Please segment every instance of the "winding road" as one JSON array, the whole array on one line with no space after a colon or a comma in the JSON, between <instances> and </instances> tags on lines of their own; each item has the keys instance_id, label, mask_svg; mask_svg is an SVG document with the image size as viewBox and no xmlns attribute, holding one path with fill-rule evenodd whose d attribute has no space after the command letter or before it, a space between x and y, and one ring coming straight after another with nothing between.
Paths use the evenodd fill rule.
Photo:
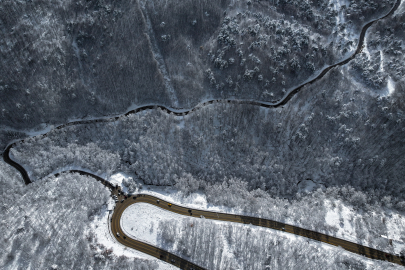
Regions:
<instances>
[{"instance_id":1,"label":"winding road","mask_svg":"<svg viewBox=\"0 0 405 270\"><path fill-rule=\"evenodd\" d=\"M70 171L72 172L93 177L112 190L110 194L118 196L118 203L117 203L110 221L110 228L111 232L117 241L126 246L137 250L167 262L182 269L205 269L192 263L185 259L161 249L143 242L132 239L124 233L120 225L121 216L126 208L135 203L147 203L177 214L197 218L202 216L207 219L253 225L290 233L335 246L339 246L346 250L369 258L387 261L405 266L405 257L397 256L365 246L342 239L280 222L266 219L248 216L223 213L219 212L207 211L180 206L153 196L144 194L138 194L130 196L126 198L122 195L120 187L116 188L111 183L100 177L90 173L78 170Z\"/></svg>"},{"instance_id":2,"label":"winding road","mask_svg":"<svg viewBox=\"0 0 405 270\"><path fill-rule=\"evenodd\" d=\"M166 251L143 242L132 239L125 235L120 226L120 221L122 213L128 206L139 202L148 203L178 214L198 218L202 216L209 219L248 224L269 228L290 233L336 246L340 246L348 251L365 256L369 258L383 260L405 266L405 257L401 257L383 252L378 250L317 232L270 220L254 217L240 215L236 215L192 209L173 204L169 206L169 202L160 199L149 195L138 194L125 199L123 203L117 203L110 222L111 224L110 228L113 235L118 242L126 246L140 251L160 259L183 269L205 269ZM262 102L250 100L236 100L232 99L220 100L212 100L202 103L191 109L180 109L170 108L160 105L147 105L128 112L121 116L100 119L76 121L61 125L54 129L60 129L68 126L100 122L108 122L117 120L121 117L151 109L159 108L168 113L180 116L189 114L200 108L216 102L239 104L249 104L269 108L276 108L285 105L296 94L306 86L320 79L329 71L335 67L344 65L355 58L362 51L365 35L368 28L376 21L383 19L392 14L397 9L402 0L397 0L390 12L385 15L366 24L362 29L356 51L348 58L340 62L323 69L314 79L304 83L288 92L282 99L272 102ZM17 143L23 143L24 139L10 144L6 148L3 154L4 161L19 171L27 185L32 182L26 170L19 164L10 158L10 149ZM120 190L104 179L93 174L78 170L70 170L65 172L76 173L93 177L108 187L112 189L112 194L118 195L120 201L125 198L118 194ZM38 136L46 137L47 133Z\"/></svg>"}]
</instances>

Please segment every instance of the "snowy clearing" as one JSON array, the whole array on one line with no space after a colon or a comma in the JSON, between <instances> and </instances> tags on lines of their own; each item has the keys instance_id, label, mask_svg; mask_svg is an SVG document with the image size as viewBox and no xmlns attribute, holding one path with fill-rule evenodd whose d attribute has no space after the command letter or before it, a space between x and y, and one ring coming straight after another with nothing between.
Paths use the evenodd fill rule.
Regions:
<instances>
[{"instance_id":1,"label":"snowy clearing","mask_svg":"<svg viewBox=\"0 0 405 270\"><path fill-rule=\"evenodd\" d=\"M151 205L147 203L137 203L128 207L123 213L120 222L121 227L124 232L129 236L134 239L142 241L150 244L155 246L159 246L158 238L158 226L159 222L165 222L172 219L179 219L183 218L183 216L167 211L155 206Z\"/></svg>"},{"instance_id":2,"label":"snowy clearing","mask_svg":"<svg viewBox=\"0 0 405 270\"><path fill-rule=\"evenodd\" d=\"M387 87L388 91L389 94L387 95L391 95L395 90L395 83L391 77L388 77Z\"/></svg>"},{"instance_id":3,"label":"snowy clearing","mask_svg":"<svg viewBox=\"0 0 405 270\"><path fill-rule=\"evenodd\" d=\"M350 207L336 202L326 201L327 215L326 213L325 222L329 225L338 228L335 236L339 238L346 239L353 242L363 242L366 246L368 242L368 239L374 237L374 236L364 232L363 239L359 239L358 234L356 231L357 220L361 220L363 217L357 213ZM399 254L405 246L404 227L405 229L405 219L403 215L395 214L379 215L374 212L372 216L376 221L374 226L385 226L386 230L386 235L380 235L382 241L388 242L391 240L394 253Z\"/></svg>"},{"instance_id":4,"label":"snowy clearing","mask_svg":"<svg viewBox=\"0 0 405 270\"><path fill-rule=\"evenodd\" d=\"M108 249L112 249L116 256L125 256L131 258L139 258L151 260L156 261L159 265L159 269L166 270L179 269L171 265L146 254L130 248L125 247L116 241L110 232L108 219L109 220L110 216L109 212L105 206L99 214L90 225L91 231L95 234L98 243L102 245ZM109 203L113 203L111 198Z\"/></svg>"}]
</instances>

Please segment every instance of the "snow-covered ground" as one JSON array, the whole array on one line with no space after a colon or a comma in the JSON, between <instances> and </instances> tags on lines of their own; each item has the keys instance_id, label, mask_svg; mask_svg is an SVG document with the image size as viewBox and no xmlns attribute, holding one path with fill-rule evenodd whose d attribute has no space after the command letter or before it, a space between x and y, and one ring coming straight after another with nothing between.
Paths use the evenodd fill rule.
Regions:
<instances>
[{"instance_id":1,"label":"snow-covered ground","mask_svg":"<svg viewBox=\"0 0 405 270\"><path fill-rule=\"evenodd\" d=\"M388 95L391 95L395 90L395 83L391 77L388 77L387 85Z\"/></svg>"},{"instance_id":2,"label":"snow-covered ground","mask_svg":"<svg viewBox=\"0 0 405 270\"><path fill-rule=\"evenodd\" d=\"M122 191L126 193L128 192L128 190L126 186L122 183L124 179L129 179L131 176L124 173L116 173L108 178L108 180L111 184L120 186Z\"/></svg>"},{"instance_id":3,"label":"snow-covered ground","mask_svg":"<svg viewBox=\"0 0 405 270\"><path fill-rule=\"evenodd\" d=\"M387 82L387 87L386 96L390 96L395 90L395 83L391 77L389 76L388 75ZM379 71L384 72L384 60L385 62L384 54L382 50L380 50L380 55L381 59L380 64ZM370 61L370 55L367 48L368 58ZM402 1L401 3L403 3Z\"/></svg>"},{"instance_id":4,"label":"snow-covered ground","mask_svg":"<svg viewBox=\"0 0 405 270\"><path fill-rule=\"evenodd\" d=\"M133 194L146 194L158 197L169 202L176 204L181 204L182 206L197 209L213 211L228 213L241 213L233 208L213 205L207 202L206 196L203 193L199 192L192 193L188 196L184 196L182 192L177 189L171 187L167 187L147 185L143 185L143 189L137 189ZM120 185L122 190L127 193L128 189L122 182L126 179L135 178L137 176L124 173L117 173L108 178L111 183Z\"/></svg>"},{"instance_id":5,"label":"snow-covered ground","mask_svg":"<svg viewBox=\"0 0 405 270\"><path fill-rule=\"evenodd\" d=\"M130 248L125 247L116 241L110 232L108 219L110 219L109 212L105 206L100 213L94 220L91 224L91 231L95 234L98 243L102 245L108 249L112 249L116 256L125 256L131 258L141 258L156 261L159 265L159 269L166 270L179 269L171 265L146 254ZM113 203L111 198L112 201L108 203Z\"/></svg>"},{"instance_id":6,"label":"snow-covered ground","mask_svg":"<svg viewBox=\"0 0 405 270\"><path fill-rule=\"evenodd\" d=\"M136 203L127 208L123 214L120 222L124 232L132 238L151 244L164 249L168 249L172 252L176 252L178 243L174 243L174 246L166 247L161 240L162 234L164 234L162 224L170 224L176 228L176 233L180 234L185 222L189 224L194 218L180 215L167 211L155 206L145 203ZM209 222L215 223L217 227L218 237L225 239L229 238L229 231L232 226L233 233L240 230L242 231L247 229L251 230L251 235L260 235L261 233L270 234L279 239L288 239L293 243L298 243L301 245L305 242L309 245L316 247L322 253L326 254L331 252L337 254L342 252L348 256L359 259L364 259L363 257L340 249L336 247L294 235L251 225L238 224L221 221L214 221L210 220ZM232 252L236 247L226 247L228 241L221 241L224 245L222 248L223 258L236 256ZM330 210L327 217L327 222L333 224L340 221L338 214ZM376 261L370 260L363 260L371 269L374 269ZM343 212L345 216L349 217L353 213L346 207ZM345 230L349 231L354 229L345 223ZM197 222L202 222L203 220L195 218ZM189 241L194 241L191 237Z\"/></svg>"},{"instance_id":7,"label":"snow-covered ground","mask_svg":"<svg viewBox=\"0 0 405 270\"><path fill-rule=\"evenodd\" d=\"M150 186L146 185L141 189L134 192L155 196L172 203L196 209L220 212L234 214L244 214L240 209L213 205L207 202L206 196L200 192L192 193L188 196L184 196L184 194L176 189L169 187ZM335 236L353 242L359 242L358 235L354 226L354 221L357 219L362 220L362 215L339 201L325 201L327 212L325 219L326 224L337 229ZM384 219L384 223L389 233L388 238L393 240L393 247L395 252L398 253L404 245L405 219L403 215L387 213L381 216L380 220ZM150 213L157 213L157 215L152 214L152 219L157 220L161 218L157 216L162 215L162 218L175 218L180 216L152 206L145 206L150 207ZM131 176L123 173L114 174L110 179L120 185L125 178L130 178ZM305 187L303 186L301 192L310 192L315 186L314 182L305 180ZM287 217L284 221L288 224L299 226L296 220ZM138 227L137 232L134 226L134 233L147 232L149 229ZM148 236L148 241L156 236ZM361 242L365 245L368 245L368 242ZM123 190L127 190L125 186L122 186ZM144 211L145 208L135 211ZM141 223L136 223L140 226L144 225ZM322 186L318 182L317 187ZM128 216L126 220L131 220Z\"/></svg>"},{"instance_id":8,"label":"snow-covered ground","mask_svg":"<svg viewBox=\"0 0 405 270\"><path fill-rule=\"evenodd\" d=\"M147 203L137 203L128 207L123 213L120 221L121 227L125 234L126 234L132 238L138 240L157 246L159 245L157 237L158 237L158 228L159 222L164 222L171 219L182 219L184 216L173 213Z\"/></svg>"},{"instance_id":9,"label":"snow-covered ground","mask_svg":"<svg viewBox=\"0 0 405 270\"><path fill-rule=\"evenodd\" d=\"M327 210L327 214L324 221L329 225L339 228L335 236L339 238L343 238L355 242L359 240L357 236L354 220L363 218L351 208L343 204L337 204L328 200L326 203ZM381 216L377 216L377 214L373 213L373 217L386 227L386 235L381 235L381 237L387 241L392 238L392 246L395 253L399 254L401 250L405 247L404 238L405 219L404 216L397 214L392 214ZM372 236L365 234L363 240L365 240Z\"/></svg>"},{"instance_id":10,"label":"snow-covered ground","mask_svg":"<svg viewBox=\"0 0 405 270\"><path fill-rule=\"evenodd\" d=\"M400 5L394 13L394 16L401 14L405 12L405 1L401 1L401 4Z\"/></svg>"},{"instance_id":11,"label":"snow-covered ground","mask_svg":"<svg viewBox=\"0 0 405 270\"><path fill-rule=\"evenodd\" d=\"M159 239L161 232L159 227L159 223L164 224L171 220L176 220L179 224L179 228L183 218L189 218L182 215L176 214L146 203L137 203L128 207L123 213L120 221L121 227L126 234L132 238L141 241L160 247ZM234 227L247 227L256 231L264 231L282 236L291 239L289 240L313 241L288 233L283 233L275 230L254 226L250 224L244 224L232 223ZM226 226L230 222L211 220L209 221L219 225ZM317 246L319 244L325 248L330 249L335 247L326 244L316 242ZM200 220L200 218L196 218L195 219ZM223 234L221 237L225 237Z\"/></svg>"}]
</instances>

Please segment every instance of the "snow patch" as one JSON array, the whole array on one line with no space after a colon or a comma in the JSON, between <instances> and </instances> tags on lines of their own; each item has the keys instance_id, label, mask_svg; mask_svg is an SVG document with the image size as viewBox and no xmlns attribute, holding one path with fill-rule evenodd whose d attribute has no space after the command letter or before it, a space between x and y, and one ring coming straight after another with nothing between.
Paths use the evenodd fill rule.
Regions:
<instances>
[{"instance_id":1,"label":"snow patch","mask_svg":"<svg viewBox=\"0 0 405 270\"><path fill-rule=\"evenodd\" d=\"M391 95L395 90L395 84L391 77L388 77L387 83L388 95Z\"/></svg>"},{"instance_id":2,"label":"snow patch","mask_svg":"<svg viewBox=\"0 0 405 270\"><path fill-rule=\"evenodd\" d=\"M369 61L371 58L370 53L367 46L368 42L367 41L367 37L365 37L364 40L363 45L364 43L364 46L362 52L364 52L366 55Z\"/></svg>"},{"instance_id":3,"label":"snow patch","mask_svg":"<svg viewBox=\"0 0 405 270\"><path fill-rule=\"evenodd\" d=\"M355 215L354 210L348 207L343 204L335 205L330 201L326 201L325 206L327 209L327 213L325 217L325 221L327 225L334 227L338 229L335 236L336 237L348 240L354 242L358 242L355 229L352 225L351 221L354 219Z\"/></svg>"},{"instance_id":4,"label":"snow patch","mask_svg":"<svg viewBox=\"0 0 405 270\"><path fill-rule=\"evenodd\" d=\"M338 213L334 211L328 211L325 217L325 220L328 225L334 225L339 224L339 221L340 217Z\"/></svg>"},{"instance_id":5,"label":"snow patch","mask_svg":"<svg viewBox=\"0 0 405 270\"><path fill-rule=\"evenodd\" d=\"M384 70L384 55L382 51L380 49L380 58L381 58L380 62L380 66L379 68L382 73Z\"/></svg>"},{"instance_id":6,"label":"snow patch","mask_svg":"<svg viewBox=\"0 0 405 270\"><path fill-rule=\"evenodd\" d=\"M120 221L121 227L124 233L130 237L137 240L148 243L155 246L159 245L157 237L158 237L158 232L157 228L160 221L164 222L168 220L173 219L179 220L183 218L183 216L171 212L160 208L156 206L146 203L135 203L126 208L123 213Z\"/></svg>"},{"instance_id":7,"label":"snow patch","mask_svg":"<svg viewBox=\"0 0 405 270\"><path fill-rule=\"evenodd\" d=\"M323 183L318 183L312 180L308 179L307 180L303 180L298 183L299 192L304 192L308 193L313 191L319 188L323 188L325 187Z\"/></svg>"},{"instance_id":8,"label":"snow patch","mask_svg":"<svg viewBox=\"0 0 405 270\"><path fill-rule=\"evenodd\" d=\"M394 16L396 16L405 12L405 1L401 1L400 5L399 6L395 12L394 11Z\"/></svg>"},{"instance_id":9,"label":"snow patch","mask_svg":"<svg viewBox=\"0 0 405 270\"><path fill-rule=\"evenodd\" d=\"M112 249L115 256L125 256L129 258L138 258L150 260L157 262L159 266L159 269L166 270L174 270L179 269L156 258L146 254L130 248L124 246L117 242L110 232L110 225L109 221L112 214L107 210L107 207L103 207L100 212L100 214L96 216L92 223L90 225L90 231L94 233L98 243L101 244L108 249Z\"/></svg>"},{"instance_id":10,"label":"snow patch","mask_svg":"<svg viewBox=\"0 0 405 270\"><path fill-rule=\"evenodd\" d=\"M115 174L114 174L110 176L107 180L108 181L113 185L117 185L121 187L121 190L127 193L128 191L126 186L121 183L125 180L127 181L128 180L132 177L131 176L122 172L120 172Z\"/></svg>"}]
</instances>

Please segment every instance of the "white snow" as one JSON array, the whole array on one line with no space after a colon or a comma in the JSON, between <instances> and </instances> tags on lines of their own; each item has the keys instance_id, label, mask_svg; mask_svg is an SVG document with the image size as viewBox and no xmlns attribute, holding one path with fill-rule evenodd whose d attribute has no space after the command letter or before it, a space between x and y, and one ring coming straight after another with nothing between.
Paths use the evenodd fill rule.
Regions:
<instances>
[{"instance_id":1,"label":"white snow","mask_svg":"<svg viewBox=\"0 0 405 270\"><path fill-rule=\"evenodd\" d=\"M368 42L367 44L367 37L365 36L364 40L364 44L363 42L364 46L362 52L364 52L366 55L369 61L371 58L370 53L367 46Z\"/></svg>"},{"instance_id":2,"label":"white snow","mask_svg":"<svg viewBox=\"0 0 405 270\"><path fill-rule=\"evenodd\" d=\"M345 18L346 9L342 9L342 6L350 7L350 2L346 0L329 0L329 6L331 6L337 11L336 20L336 27L332 30L337 33L336 37L330 36L328 39L329 42L333 41L336 44L340 43L344 44L351 40L352 41L358 38L359 34L355 32L352 25L347 25ZM345 59L352 55L357 47L357 43L354 43L348 47L348 51L342 55L340 61ZM346 26L342 31L340 28L341 24Z\"/></svg>"},{"instance_id":3,"label":"white snow","mask_svg":"<svg viewBox=\"0 0 405 270\"><path fill-rule=\"evenodd\" d=\"M124 211L120 221L121 227L128 236L134 239L145 242L164 249L168 249L159 243L159 238L161 234L159 230L159 223L162 222L164 223L170 220L176 220L180 225L182 219L187 217L180 215L171 212L149 204L147 203L137 203L130 206ZM224 246L223 251L224 254L229 253L230 258L230 252L228 247ZM211 221L213 222L224 225L229 222L217 221ZM262 228L249 225L240 225L243 226L249 226L253 227L257 230L262 229ZM220 237L225 237L222 233ZM240 224L235 224L233 225L237 226ZM293 237L295 236L291 235L289 236ZM225 244L228 241L224 241Z\"/></svg>"},{"instance_id":4,"label":"white snow","mask_svg":"<svg viewBox=\"0 0 405 270\"><path fill-rule=\"evenodd\" d=\"M298 184L299 190L299 192L305 192L307 193L316 190L317 188L321 188L324 187L323 183L318 183L312 180L303 180Z\"/></svg>"},{"instance_id":5,"label":"white snow","mask_svg":"<svg viewBox=\"0 0 405 270\"><path fill-rule=\"evenodd\" d=\"M179 229L182 225L182 219L187 217L170 212L146 203L136 203L125 210L120 221L123 231L130 237L156 246L165 249L167 249L158 242L161 232L159 229L159 223L162 222L164 223L170 220L177 220ZM221 221L209 220L225 228L220 230L220 237L225 238L228 229L227 225L231 224L234 229L240 229L248 227L252 230L252 234L257 234L260 230L270 234L275 234L276 237L283 238L287 238L295 242L300 241L304 241L311 245L315 245L320 249L330 250L338 248L328 244L308 239L292 234L255 226ZM337 212L331 211L327 214L326 222L329 224L335 224L340 222L339 220L340 216ZM354 230L346 220L352 212L347 207L343 207L343 216L345 220L344 229L349 232ZM224 245L223 250L224 257L232 257L231 248L226 246L227 241L223 241ZM342 250L344 252L349 256L361 258L361 256ZM373 268L374 260L365 260L364 262ZM401 247L404 247L397 244L398 248L396 249L399 253ZM171 249L176 250L177 242Z\"/></svg>"},{"instance_id":6,"label":"white snow","mask_svg":"<svg viewBox=\"0 0 405 270\"><path fill-rule=\"evenodd\" d=\"M173 213L147 203L135 203L127 208L123 213L120 221L121 227L125 234L129 236L134 239L148 243L152 245L158 246L157 229L159 222L172 219L180 219L184 217L184 216Z\"/></svg>"},{"instance_id":7,"label":"white snow","mask_svg":"<svg viewBox=\"0 0 405 270\"><path fill-rule=\"evenodd\" d=\"M338 11L338 15L336 16L337 24L342 23L342 24L345 23L345 19L344 14L345 10L343 10L340 8L344 5L346 5L347 8L350 4L349 2L345 0L343 1L336 0L332 0L329 2L329 6L331 4L333 5L335 10Z\"/></svg>"},{"instance_id":8,"label":"white snow","mask_svg":"<svg viewBox=\"0 0 405 270\"><path fill-rule=\"evenodd\" d=\"M123 213L120 221L121 227L125 233L131 238L151 244L159 247L159 240L158 242L159 233L158 226L160 222L166 222L170 220L177 220L180 224L182 219L187 217L182 215L176 214L147 203L137 203L128 207ZM223 221L209 220L219 225L224 225L231 224L234 226L247 226L254 230L265 230L269 233L274 233L279 234L292 240L301 239L304 238L289 233L285 233L270 229L260 227L249 224L230 223L230 222ZM328 247L333 248L332 246L325 244ZM308 239L304 240L308 242Z\"/></svg>"},{"instance_id":9,"label":"white snow","mask_svg":"<svg viewBox=\"0 0 405 270\"><path fill-rule=\"evenodd\" d=\"M355 215L353 210L349 208L342 204L337 207L333 207L331 202L327 200L326 205L328 210L325 217L325 221L328 225L339 228L336 233L336 237L345 239L353 242L357 242L356 233L350 221L353 220L354 215Z\"/></svg>"},{"instance_id":10,"label":"white snow","mask_svg":"<svg viewBox=\"0 0 405 270\"><path fill-rule=\"evenodd\" d=\"M169 202L191 208L233 214L244 214L240 209L213 205L207 202L206 195L200 192L191 193L189 196L185 197L183 193L171 187L164 187L143 185L144 188L133 193L136 194L146 194L155 196ZM353 242L358 242L357 234L352 220L363 217L353 209L338 201L326 201L325 205L327 212L325 219L325 223L337 229L335 236ZM405 241L402 234L405 233L405 217L401 215L384 216L387 226L391 226L391 230L392 234L388 235L390 239L395 239L399 241ZM157 215L162 215L162 218L177 218L182 216L168 212L156 207L151 206L149 213L155 220ZM311 181L306 181L306 185L301 188L301 191L308 191L312 188L321 187L322 183L315 184ZM285 222L292 225L301 226L296 221L287 217ZM147 231L149 227L138 229L140 233L142 231ZM127 177L131 177L130 175L120 174L119 179L123 176ZM368 244L362 239L364 245ZM145 237L155 237L153 236L143 236ZM140 212L145 210L136 210ZM147 241L152 241L148 238ZM313 187L310 182L314 185Z\"/></svg>"},{"instance_id":11,"label":"white snow","mask_svg":"<svg viewBox=\"0 0 405 270\"><path fill-rule=\"evenodd\" d=\"M108 249L112 249L114 254L117 256L125 256L131 258L139 258L156 261L159 265L159 269L166 270L172 270L179 269L154 257L150 256L146 254L130 248L124 246L117 242L113 236L111 235L109 226L110 214L105 206L91 224L91 232L94 233L98 243L103 245Z\"/></svg>"},{"instance_id":12,"label":"white snow","mask_svg":"<svg viewBox=\"0 0 405 270\"><path fill-rule=\"evenodd\" d=\"M380 71L382 71L383 73L384 69L384 55L381 49L380 51L380 55L381 59L380 64Z\"/></svg>"},{"instance_id":13,"label":"white snow","mask_svg":"<svg viewBox=\"0 0 405 270\"><path fill-rule=\"evenodd\" d=\"M124 173L120 172L110 176L107 180L107 182L108 180L111 184L120 186L122 191L127 193L128 191L127 187L125 187L122 183L124 179L127 180L132 177Z\"/></svg>"},{"instance_id":14,"label":"white snow","mask_svg":"<svg viewBox=\"0 0 405 270\"><path fill-rule=\"evenodd\" d=\"M396 214L392 214L386 219L387 233L387 238L393 240L392 242L395 252L398 253L402 250L405 250L405 219L403 215Z\"/></svg>"},{"instance_id":15,"label":"white snow","mask_svg":"<svg viewBox=\"0 0 405 270\"><path fill-rule=\"evenodd\" d=\"M167 187L148 185L143 185L143 188L135 191L134 194L146 194L158 197L169 202L176 204L180 204L185 207L188 207L196 209L214 211L228 213L239 213L234 209L229 207L217 206L208 203L205 195L201 192L195 192L186 197L184 195L181 191L171 187ZM128 189L122 184L123 179L134 178L136 180L137 176L120 172L111 176L108 181L121 185L122 190L125 191Z\"/></svg>"},{"instance_id":16,"label":"white snow","mask_svg":"<svg viewBox=\"0 0 405 270\"><path fill-rule=\"evenodd\" d=\"M339 214L334 211L330 211L326 213L325 220L328 225L334 225L339 224Z\"/></svg>"},{"instance_id":17,"label":"white snow","mask_svg":"<svg viewBox=\"0 0 405 270\"><path fill-rule=\"evenodd\" d=\"M387 86L388 91L388 95L391 95L395 90L395 84L391 77L388 77Z\"/></svg>"},{"instance_id":18,"label":"white snow","mask_svg":"<svg viewBox=\"0 0 405 270\"><path fill-rule=\"evenodd\" d=\"M386 96L390 96L395 90L395 83L391 77L389 76L388 75L387 84L387 89ZM380 71L384 72L384 55L382 50L380 50L381 61L380 64Z\"/></svg>"},{"instance_id":19,"label":"white snow","mask_svg":"<svg viewBox=\"0 0 405 270\"><path fill-rule=\"evenodd\" d=\"M363 239L358 239L355 227L354 226L354 220L363 218L362 216L351 208L339 202L326 201L327 213L325 219L327 224L338 229L335 236L341 238L354 242L362 241L364 245L368 245L366 240L371 236L367 234ZM399 254L401 250L405 248L405 219L404 215L388 213L381 214L371 213L380 220L383 220L386 227L386 232L380 237L392 240L393 253Z\"/></svg>"},{"instance_id":20,"label":"white snow","mask_svg":"<svg viewBox=\"0 0 405 270\"><path fill-rule=\"evenodd\" d=\"M127 235L133 235L134 239L146 242L157 246L157 227L160 220L166 220L175 218L179 220L182 216L164 210L145 203L138 203L129 207L124 211L121 222L121 226ZM137 194L146 194L158 197L169 202L191 208L229 213L237 213L237 210L227 207L220 207L208 204L205 195L199 192L193 193L186 197L179 191L173 188L167 187L154 186L144 185L144 188L135 192ZM109 214L106 207L97 218L91 223L92 230L96 235L98 242L108 248L113 248L114 254L118 256L124 255L127 257L134 257L154 260L156 258L126 247L115 241L115 238L110 234L109 225ZM108 179L111 183L120 185L123 191L127 191L127 189L122 183L124 179L132 178L136 179L135 175L128 174L121 172L113 175ZM177 269L169 264L156 260L159 264L159 269ZM143 222L136 222L139 218ZM125 222L122 221L125 216ZM136 226L130 225L136 223Z\"/></svg>"},{"instance_id":21,"label":"white snow","mask_svg":"<svg viewBox=\"0 0 405 270\"><path fill-rule=\"evenodd\" d=\"M405 1L401 1L401 4L400 5L394 13L394 16L396 16L405 12Z\"/></svg>"}]
</instances>

